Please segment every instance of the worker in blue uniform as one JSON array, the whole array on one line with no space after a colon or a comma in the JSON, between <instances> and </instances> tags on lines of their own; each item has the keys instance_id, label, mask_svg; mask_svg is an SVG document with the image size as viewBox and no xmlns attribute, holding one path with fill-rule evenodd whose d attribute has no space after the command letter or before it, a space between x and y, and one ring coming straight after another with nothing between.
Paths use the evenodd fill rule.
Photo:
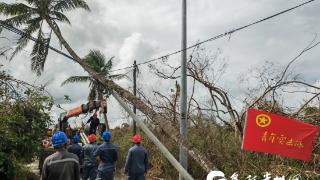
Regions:
<instances>
[{"instance_id":1,"label":"worker in blue uniform","mask_svg":"<svg viewBox=\"0 0 320 180\"><path fill-rule=\"evenodd\" d=\"M118 159L118 147L117 147L110 142L111 140L111 133L108 131L106 131L102 133L102 137L105 142L99 146L96 150L93 155L98 158L99 162L98 170L97 175L97 179L108 180L114 180L114 174L116 167L116 163Z\"/></svg>"},{"instance_id":2,"label":"worker in blue uniform","mask_svg":"<svg viewBox=\"0 0 320 180\"><path fill-rule=\"evenodd\" d=\"M132 141L134 144L134 146L130 148L128 153L125 165L125 174L127 174L128 178L128 180L145 180L145 175L147 174L148 168L148 154L146 150L141 144L141 136L139 135L135 135L132 137Z\"/></svg>"}]
</instances>

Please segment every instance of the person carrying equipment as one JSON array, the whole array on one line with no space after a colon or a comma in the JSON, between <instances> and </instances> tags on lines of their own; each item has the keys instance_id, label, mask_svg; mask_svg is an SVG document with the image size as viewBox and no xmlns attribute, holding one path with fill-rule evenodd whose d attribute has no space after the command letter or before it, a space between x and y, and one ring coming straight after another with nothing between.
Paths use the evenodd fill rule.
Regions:
<instances>
[{"instance_id":1,"label":"person carrying equipment","mask_svg":"<svg viewBox=\"0 0 320 180\"><path fill-rule=\"evenodd\" d=\"M96 112L92 115L94 116L91 116L87 122L88 124L90 121L90 126L89 135L92 134L96 134L96 130L98 126L100 123L99 119L97 117L97 112Z\"/></svg>"},{"instance_id":2,"label":"person carrying equipment","mask_svg":"<svg viewBox=\"0 0 320 180\"><path fill-rule=\"evenodd\" d=\"M74 154L70 153L66 151L67 137L65 133L61 131L57 131L52 137L52 144L56 152L45 159L42 170L41 179L44 180L80 180L80 170L79 161L78 157Z\"/></svg>"},{"instance_id":3,"label":"person carrying equipment","mask_svg":"<svg viewBox=\"0 0 320 180\"><path fill-rule=\"evenodd\" d=\"M132 137L132 141L134 144L134 146L129 149L125 165L125 174L127 174L128 178L128 180L145 180L145 176L148 170L148 154L146 150L141 144L141 136L139 135L135 135Z\"/></svg>"},{"instance_id":4,"label":"person carrying equipment","mask_svg":"<svg viewBox=\"0 0 320 180\"><path fill-rule=\"evenodd\" d=\"M84 145L83 150L83 166L84 164L83 171L83 175L82 179L85 180L88 178L91 180L95 180L97 173L97 169L98 165L96 159L93 154L98 147L98 146L96 143L96 136L93 134L92 134L88 136L89 144Z\"/></svg>"},{"instance_id":5,"label":"person carrying equipment","mask_svg":"<svg viewBox=\"0 0 320 180\"><path fill-rule=\"evenodd\" d=\"M74 137L73 135L72 142L72 146L71 144L68 148L68 152L72 153L78 156L80 165L82 164L82 157L81 159L82 153L82 147L78 144L80 140L80 136L79 135L75 135Z\"/></svg>"},{"instance_id":6,"label":"person carrying equipment","mask_svg":"<svg viewBox=\"0 0 320 180\"><path fill-rule=\"evenodd\" d=\"M116 166L116 162L118 159L118 148L110 142L111 138L111 134L109 131L105 131L104 133L103 131L102 137L105 142L98 147L94 153L94 157L98 157L99 161L100 160L98 168L97 179L108 180L114 180L114 173Z\"/></svg>"}]
</instances>

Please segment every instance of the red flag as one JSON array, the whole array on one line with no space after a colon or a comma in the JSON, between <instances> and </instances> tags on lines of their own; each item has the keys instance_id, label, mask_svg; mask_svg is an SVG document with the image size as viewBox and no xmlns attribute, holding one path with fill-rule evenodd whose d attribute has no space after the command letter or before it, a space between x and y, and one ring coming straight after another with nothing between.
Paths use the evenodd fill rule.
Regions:
<instances>
[{"instance_id":1,"label":"red flag","mask_svg":"<svg viewBox=\"0 0 320 180\"><path fill-rule=\"evenodd\" d=\"M313 148L313 141L317 134L319 127L302 122L297 120L266 112L260 111L253 109L248 109L247 114L243 141L242 144L242 149L251 151L264 152L273 154L277 154L281 156L308 161L310 161L311 155Z\"/></svg>"}]
</instances>

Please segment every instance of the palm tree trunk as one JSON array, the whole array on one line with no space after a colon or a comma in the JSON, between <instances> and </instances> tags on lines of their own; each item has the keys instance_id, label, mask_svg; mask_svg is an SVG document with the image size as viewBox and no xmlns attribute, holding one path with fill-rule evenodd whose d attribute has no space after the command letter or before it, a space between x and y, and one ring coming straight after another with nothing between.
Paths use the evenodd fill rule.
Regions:
<instances>
[{"instance_id":1,"label":"palm tree trunk","mask_svg":"<svg viewBox=\"0 0 320 180\"><path fill-rule=\"evenodd\" d=\"M97 91L98 95L98 100L100 100L100 103L103 99L103 92L102 94L103 89L102 91L100 84L98 87L98 93ZM106 128L109 132L110 130L107 117L106 113L108 113L104 111L104 107L103 110L103 114L105 122Z\"/></svg>"},{"instance_id":2,"label":"palm tree trunk","mask_svg":"<svg viewBox=\"0 0 320 180\"><path fill-rule=\"evenodd\" d=\"M114 90L120 97L125 99L136 106L140 111L160 125L160 126L166 134L170 136L173 140L182 145L188 150L188 152L193 159L198 162L201 167L207 172L211 172L210 171L217 168L212 164L212 162L207 159L201 152L183 138L180 135L178 130L174 128L171 123L148 106L139 98L135 96L112 81L108 79L103 75L96 72L87 65L83 63L81 59L73 50L63 37L58 27L54 22L47 18L46 20L55 33L59 40L69 53L75 60L78 63L95 79L107 88Z\"/></svg>"},{"instance_id":3,"label":"palm tree trunk","mask_svg":"<svg viewBox=\"0 0 320 180\"><path fill-rule=\"evenodd\" d=\"M106 128L109 132L110 130L107 118L106 112L103 112L104 119L105 121Z\"/></svg>"}]
</instances>

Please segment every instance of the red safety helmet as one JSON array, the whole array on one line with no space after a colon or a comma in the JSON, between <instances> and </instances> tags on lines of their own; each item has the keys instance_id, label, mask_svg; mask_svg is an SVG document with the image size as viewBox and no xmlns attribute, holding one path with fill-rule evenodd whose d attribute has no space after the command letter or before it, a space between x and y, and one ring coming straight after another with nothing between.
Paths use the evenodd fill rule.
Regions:
<instances>
[{"instance_id":1,"label":"red safety helmet","mask_svg":"<svg viewBox=\"0 0 320 180\"><path fill-rule=\"evenodd\" d=\"M90 134L88 137L89 142L91 143L92 142L96 142L96 136L94 134Z\"/></svg>"},{"instance_id":2,"label":"red safety helmet","mask_svg":"<svg viewBox=\"0 0 320 180\"><path fill-rule=\"evenodd\" d=\"M132 138L132 142L135 143L141 143L141 136L137 134L138 135L134 135Z\"/></svg>"}]
</instances>

